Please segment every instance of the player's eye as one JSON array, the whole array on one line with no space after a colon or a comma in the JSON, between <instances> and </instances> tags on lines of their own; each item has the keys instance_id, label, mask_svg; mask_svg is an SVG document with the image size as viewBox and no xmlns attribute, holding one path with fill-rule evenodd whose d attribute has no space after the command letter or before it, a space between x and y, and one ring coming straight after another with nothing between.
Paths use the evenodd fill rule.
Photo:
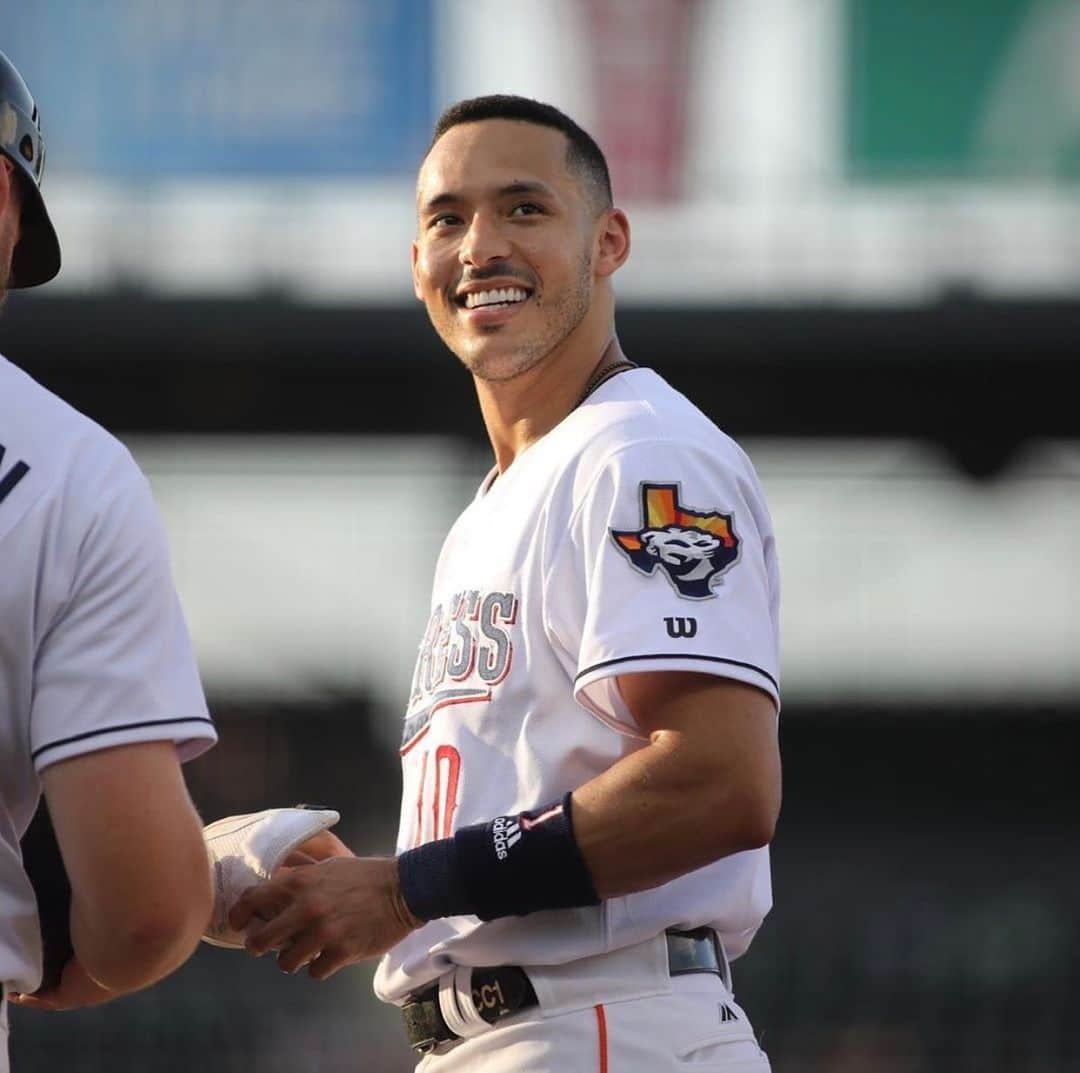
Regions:
<instances>
[{"instance_id":1,"label":"player's eye","mask_svg":"<svg viewBox=\"0 0 1080 1073\"><path fill-rule=\"evenodd\" d=\"M428 224L429 228L437 228L451 226L455 225L461 222L457 215L449 213L442 213L431 218Z\"/></svg>"},{"instance_id":2,"label":"player's eye","mask_svg":"<svg viewBox=\"0 0 1080 1073\"><path fill-rule=\"evenodd\" d=\"M517 204L511 209L510 216L529 216L543 213L543 208L535 203L527 202Z\"/></svg>"}]
</instances>

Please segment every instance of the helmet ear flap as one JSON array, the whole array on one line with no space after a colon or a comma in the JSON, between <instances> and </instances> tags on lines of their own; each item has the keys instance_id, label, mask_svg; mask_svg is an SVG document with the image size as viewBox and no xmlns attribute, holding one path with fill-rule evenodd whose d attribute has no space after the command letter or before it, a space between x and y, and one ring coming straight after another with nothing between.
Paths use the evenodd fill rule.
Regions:
<instances>
[{"instance_id":1,"label":"helmet ear flap","mask_svg":"<svg viewBox=\"0 0 1080 1073\"><path fill-rule=\"evenodd\" d=\"M20 238L13 253L9 288L23 288L37 285L52 279L60 271L61 257L59 242L41 194L40 187L44 172L45 146L41 132L39 112L26 84L10 60L0 51L0 152L19 175L22 205Z\"/></svg>"}]
</instances>

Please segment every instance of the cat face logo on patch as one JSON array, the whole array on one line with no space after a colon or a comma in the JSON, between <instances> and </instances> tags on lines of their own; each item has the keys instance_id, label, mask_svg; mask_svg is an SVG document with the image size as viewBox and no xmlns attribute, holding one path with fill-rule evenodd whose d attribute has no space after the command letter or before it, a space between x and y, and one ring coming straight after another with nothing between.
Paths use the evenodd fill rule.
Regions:
<instances>
[{"instance_id":1,"label":"cat face logo on patch","mask_svg":"<svg viewBox=\"0 0 1080 1073\"><path fill-rule=\"evenodd\" d=\"M625 553L634 567L650 576L658 566L665 573L680 595L692 599L704 599L715 596L712 583L738 559L740 542L734 531L732 515L716 511L700 512L682 506L679 501L679 486L675 484L656 484L641 482L642 529L629 531L609 530L618 548Z\"/></svg>"}]
</instances>

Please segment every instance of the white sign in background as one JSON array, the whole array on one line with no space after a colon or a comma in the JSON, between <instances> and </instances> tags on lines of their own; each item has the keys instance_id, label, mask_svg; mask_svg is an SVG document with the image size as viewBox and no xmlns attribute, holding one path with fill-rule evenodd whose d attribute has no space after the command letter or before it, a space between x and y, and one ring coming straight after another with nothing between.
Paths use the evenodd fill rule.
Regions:
<instances>
[{"instance_id":1,"label":"white sign in background","mask_svg":"<svg viewBox=\"0 0 1080 1073\"><path fill-rule=\"evenodd\" d=\"M782 665L784 694L788 701L919 704L1008 701L1041 703L1080 699L1080 445L1047 444L1035 449L1001 481L971 484L927 448L903 442L795 442L766 440L746 443L762 478L776 526L783 580ZM148 473L171 539L176 575L208 690L214 696L270 701L326 698L367 692L388 711L402 709L428 611L430 579L441 540L487 466L487 458L451 440L193 439L135 440L135 455Z\"/></svg>"}]
</instances>

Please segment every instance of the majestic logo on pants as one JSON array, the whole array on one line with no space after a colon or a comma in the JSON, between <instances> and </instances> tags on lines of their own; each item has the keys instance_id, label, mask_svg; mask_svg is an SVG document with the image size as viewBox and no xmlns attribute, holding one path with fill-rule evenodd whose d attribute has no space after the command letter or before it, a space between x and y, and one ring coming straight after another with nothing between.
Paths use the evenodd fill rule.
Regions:
<instances>
[{"instance_id":1,"label":"majestic logo on pants","mask_svg":"<svg viewBox=\"0 0 1080 1073\"><path fill-rule=\"evenodd\" d=\"M612 528L611 535L617 547L626 554L632 566L650 576L658 566L666 575L680 595L692 599L704 599L714 596L712 585L738 558L740 542L733 529L733 516L716 511L699 511L685 507L679 502L679 485L641 482L642 528L623 532Z\"/></svg>"}]
</instances>

